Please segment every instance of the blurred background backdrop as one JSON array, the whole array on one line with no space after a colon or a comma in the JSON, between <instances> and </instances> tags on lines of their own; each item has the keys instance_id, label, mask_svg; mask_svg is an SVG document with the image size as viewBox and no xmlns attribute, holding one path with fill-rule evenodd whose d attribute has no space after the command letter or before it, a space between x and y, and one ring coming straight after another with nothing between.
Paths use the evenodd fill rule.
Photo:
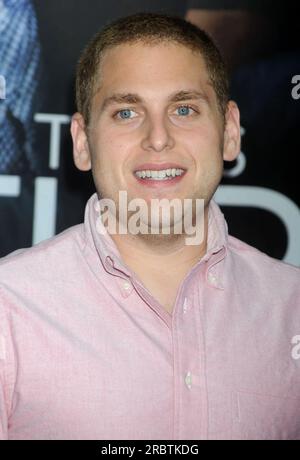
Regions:
<instances>
[{"instance_id":1,"label":"blurred background backdrop","mask_svg":"<svg viewBox=\"0 0 300 460\"><path fill-rule=\"evenodd\" d=\"M110 21L124 15L142 11L170 13L183 17L203 28L213 37L221 50L229 68L231 79L231 96L238 104L241 110L242 150L237 161L232 164L226 164L222 183L215 196L228 222L230 233L274 257L300 266L300 195L298 158L300 151L300 48L297 1L241 0L113 0L107 1L95 0L0 0L0 257L20 247L30 246L82 221L85 203L94 190L91 174L77 171L72 160L72 148L69 127L70 117L75 110L74 97L74 79L76 63L82 49L93 34Z\"/></svg>"}]
</instances>

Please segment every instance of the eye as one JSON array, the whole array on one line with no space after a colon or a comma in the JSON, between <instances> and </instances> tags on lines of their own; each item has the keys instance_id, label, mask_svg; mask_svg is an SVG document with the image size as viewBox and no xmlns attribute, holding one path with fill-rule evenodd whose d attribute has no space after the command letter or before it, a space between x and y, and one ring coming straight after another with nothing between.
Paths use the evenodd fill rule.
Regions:
<instances>
[{"instance_id":1,"label":"eye","mask_svg":"<svg viewBox=\"0 0 300 460\"><path fill-rule=\"evenodd\" d=\"M176 111L177 110L179 111L179 115L185 116L189 116L190 115L190 111L196 112L196 110L192 107L189 105L184 105L177 107Z\"/></svg>"},{"instance_id":2,"label":"eye","mask_svg":"<svg viewBox=\"0 0 300 460\"><path fill-rule=\"evenodd\" d=\"M130 116L131 114L132 113L136 113L131 109L123 109L114 113L113 117L116 118L123 120L129 119L134 118Z\"/></svg>"}]
</instances>

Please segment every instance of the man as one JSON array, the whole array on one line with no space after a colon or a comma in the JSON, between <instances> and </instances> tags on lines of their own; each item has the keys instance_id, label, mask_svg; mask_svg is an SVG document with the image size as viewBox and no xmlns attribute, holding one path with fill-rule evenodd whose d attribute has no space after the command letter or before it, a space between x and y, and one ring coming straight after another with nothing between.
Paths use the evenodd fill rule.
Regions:
<instances>
[{"instance_id":1,"label":"man","mask_svg":"<svg viewBox=\"0 0 300 460\"><path fill-rule=\"evenodd\" d=\"M226 72L220 54L204 32L181 19L157 14L143 13L120 19L97 34L83 52L78 67L76 88L78 111L73 117L71 126L75 164L82 171L92 170L96 191L87 204L84 223L30 249L20 250L2 259L0 267L0 377L1 438L8 439L300 439L300 402L298 346L300 294L299 269L273 259L229 235L223 214L212 198L222 176L223 160L234 160L240 151L239 109L233 101L228 101ZM119 202L120 191L125 192L129 203L135 200L147 205L146 213L139 216L143 230L152 228L147 219L155 199L178 200L176 205L192 200L192 221L203 227L203 239L194 244L187 244L187 231L175 234L174 229L190 213L173 214L169 222L169 234L128 231L133 209ZM103 202L116 204L116 219L121 232L106 224L113 212L103 215ZM158 226L167 229L167 221L160 217ZM204 203L204 213L198 212L197 202Z\"/></svg>"}]
</instances>

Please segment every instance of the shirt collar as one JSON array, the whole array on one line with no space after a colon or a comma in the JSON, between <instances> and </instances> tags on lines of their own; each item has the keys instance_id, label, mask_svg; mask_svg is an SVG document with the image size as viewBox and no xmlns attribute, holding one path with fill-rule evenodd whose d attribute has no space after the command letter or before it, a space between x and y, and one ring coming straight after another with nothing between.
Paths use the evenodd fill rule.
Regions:
<instances>
[{"instance_id":1,"label":"shirt collar","mask_svg":"<svg viewBox=\"0 0 300 460\"><path fill-rule=\"evenodd\" d=\"M92 250L96 250L105 270L112 274L116 274L120 276L120 271L127 277L131 277L135 275L126 265L121 258L120 253L115 243L107 231L100 218L97 193L94 193L87 202L85 210L84 227L87 240L87 244L92 245ZM196 265L205 264L205 277L208 284L213 287L223 289L222 278L223 268L223 264L220 264L226 256L228 243L228 227L224 215L215 201L212 198L209 205L208 221L207 252Z\"/></svg>"},{"instance_id":2,"label":"shirt collar","mask_svg":"<svg viewBox=\"0 0 300 460\"><path fill-rule=\"evenodd\" d=\"M228 248L228 226L223 213L213 198L211 200L209 205L208 222L207 251L203 258L200 260L206 264L205 277L207 283L212 287L223 290L224 288L223 281L224 263Z\"/></svg>"}]
</instances>

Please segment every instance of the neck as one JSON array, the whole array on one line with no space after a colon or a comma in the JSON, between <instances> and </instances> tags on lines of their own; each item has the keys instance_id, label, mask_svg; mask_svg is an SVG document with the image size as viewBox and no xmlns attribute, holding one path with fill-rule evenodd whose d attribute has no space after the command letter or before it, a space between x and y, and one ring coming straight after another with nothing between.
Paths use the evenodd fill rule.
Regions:
<instances>
[{"instance_id":1,"label":"neck","mask_svg":"<svg viewBox=\"0 0 300 460\"><path fill-rule=\"evenodd\" d=\"M150 235L115 234L111 235L118 249L123 260L131 270L140 275L163 272L180 278L180 274L187 272L205 255L207 247L208 208L204 211L204 230L203 241L197 244L187 245L185 239L189 236L185 234L175 235L165 235L161 234L157 235Z\"/></svg>"}]
</instances>

